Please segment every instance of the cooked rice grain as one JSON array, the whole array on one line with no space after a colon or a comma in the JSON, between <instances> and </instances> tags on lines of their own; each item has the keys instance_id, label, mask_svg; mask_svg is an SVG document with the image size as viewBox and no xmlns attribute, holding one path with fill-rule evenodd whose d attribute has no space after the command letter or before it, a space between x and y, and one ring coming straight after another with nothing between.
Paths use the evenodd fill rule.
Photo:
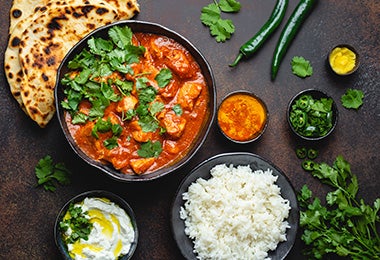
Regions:
<instances>
[{"instance_id":1,"label":"cooked rice grain","mask_svg":"<svg viewBox=\"0 0 380 260\"><path fill-rule=\"evenodd\" d=\"M287 221L290 209L289 201L281 197L280 187L275 184L277 176L272 175L271 169L252 171L249 166L228 166L223 163L212 168L210 172L212 177L207 180L200 178L189 186L188 191L183 194L184 205L180 211L180 216L185 222L185 232L194 242L194 251L199 259L267 259L269 250L275 250L279 242L286 241L286 229L290 227Z\"/></svg>"}]
</instances>

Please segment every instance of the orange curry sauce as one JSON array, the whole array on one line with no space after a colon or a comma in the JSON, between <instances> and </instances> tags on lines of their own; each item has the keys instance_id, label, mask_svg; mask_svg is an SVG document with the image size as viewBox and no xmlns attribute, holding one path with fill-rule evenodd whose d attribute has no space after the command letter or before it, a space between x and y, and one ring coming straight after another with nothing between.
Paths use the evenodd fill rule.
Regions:
<instances>
[{"instance_id":1,"label":"orange curry sauce","mask_svg":"<svg viewBox=\"0 0 380 260\"><path fill-rule=\"evenodd\" d=\"M81 149L93 159L112 164L114 168L126 174L139 174L148 173L175 162L184 156L196 138L203 125L206 118L209 101L209 92L199 66L188 51L181 45L170 38L153 34L143 33L134 33L133 44L145 46L146 50L144 56L140 58L140 62L131 65L134 71L134 75L143 75L148 79L151 86L155 87L157 91L156 101L164 103L165 107L157 116L160 125L167 131L163 134L159 134L159 129L155 132L143 132L139 125L137 116L131 120L122 120L123 111L139 106L135 86L131 96L126 96L118 102L113 102L105 111L104 120L110 118L111 122L120 124L124 129L118 140L118 147L109 150L103 145L103 141L111 137L113 133L99 133L99 139L94 138L91 134L94 122L83 124L72 125L70 113L66 113L66 120L71 134ZM149 141L160 141L163 150L158 157L143 158L138 155L137 151L143 143ZM162 68L168 68L172 71L173 77L168 85L163 88L158 87L155 77ZM172 109L177 103L181 106L183 113L177 116ZM80 108L84 111L89 109L90 103L83 101ZM135 81L130 74L127 79Z\"/></svg>"}]
</instances>

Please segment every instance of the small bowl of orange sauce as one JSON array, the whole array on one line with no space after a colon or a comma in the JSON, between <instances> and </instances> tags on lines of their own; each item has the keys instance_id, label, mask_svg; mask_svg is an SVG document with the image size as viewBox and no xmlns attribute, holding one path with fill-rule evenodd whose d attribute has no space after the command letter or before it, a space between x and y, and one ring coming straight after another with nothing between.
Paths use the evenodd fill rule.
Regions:
<instances>
[{"instance_id":1,"label":"small bowl of orange sauce","mask_svg":"<svg viewBox=\"0 0 380 260\"><path fill-rule=\"evenodd\" d=\"M266 105L259 97L248 91L241 90L240 91L236 91L229 94L223 99L218 109L217 120L219 128L226 138L234 142L243 144L252 142L260 138L266 129L269 115Z\"/></svg>"}]
</instances>

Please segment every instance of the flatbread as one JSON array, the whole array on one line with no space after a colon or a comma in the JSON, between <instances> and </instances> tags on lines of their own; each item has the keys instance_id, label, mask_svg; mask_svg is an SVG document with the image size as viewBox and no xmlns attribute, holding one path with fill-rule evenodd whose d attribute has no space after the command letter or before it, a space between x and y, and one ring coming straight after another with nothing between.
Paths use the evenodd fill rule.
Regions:
<instances>
[{"instance_id":1,"label":"flatbread","mask_svg":"<svg viewBox=\"0 0 380 260\"><path fill-rule=\"evenodd\" d=\"M71 47L77 43L80 39L98 26L108 24L118 19L117 12L107 9L103 6L95 5L71 5L52 9L44 13L36 19L33 22L24 32L20 43L19 58L23 73L23 79L20 85L21 89L21 97L24 105L29 116L42 127L45 127L55 113L54 98L54 90L57 70L62 60Z\"/></svg>"},{"instance_id":2,"label":"flatbread","mask_svg":"<svg viewBox=\"0 0 380 260\"><path fill-rule=\"evenodd\" d=\"M51 0L14 0L11 10L9 42L5 54L4 67L11 92L24 111L42 127L45 127L55 113L54 96L55 79L58 66L71 47L92 30L103 25L122 19L129 19L141 11L136 0Z\"/></svg>"},{"instance_id":3,"label":"flatbread","mask_svg":"<svg viewBox=\"0 0 380 260\"><path fill-rule=\"evenodd\" d=\"M33 22L37 18L41 15L48 10L61 6L68 5L82 4L89 5L88 0L77 0L55 1L51 1L45 4L42 2L47 0L35 0L36 7L32 13L28 12L29 16L25 17L26 13L23 11L23 19L19 20L17 24L13 28L9 36L9 40L7 48L5 52L5 67L4 65L5 72L10 88L12 94L22 109L26 112L24 104L23 104L20 91L21 89L20 85L23 77L23 74L19 59L19 47L21 39L23 33ZM108 8L112 9L117 12L116 8L112 6L101 0L91 0L93 4L100 4L104 5ZM15 0L16 2L20 0Z\"/></svg>"}]
</instances>

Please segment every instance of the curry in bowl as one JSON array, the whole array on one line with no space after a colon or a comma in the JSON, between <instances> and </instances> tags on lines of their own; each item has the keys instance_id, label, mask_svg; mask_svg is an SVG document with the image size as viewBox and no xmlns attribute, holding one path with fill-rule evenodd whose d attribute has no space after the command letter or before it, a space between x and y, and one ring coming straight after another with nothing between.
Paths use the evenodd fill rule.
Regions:
<instances>
[{"instance_id":1,"label":"curry in bowl","mask_svg":"<svg viewBox=\"0 0 380 260\"><path fill-rule=\"evenodd\" d=\"M108 27L106 37L88 37L84 48L70 59L60 81L64 94L59 104L65 110L61 121L67 128L76 146L90 158L103 164L109 164L120 173L128 175L144 175L174 164L195 149L194 145L200 145L198 140L205 137L213 116L213 94L200 66L193 56L182 44L167 36L148 32L134 31L126 24L119 23Z\"/></svg>"}]
</instances>

